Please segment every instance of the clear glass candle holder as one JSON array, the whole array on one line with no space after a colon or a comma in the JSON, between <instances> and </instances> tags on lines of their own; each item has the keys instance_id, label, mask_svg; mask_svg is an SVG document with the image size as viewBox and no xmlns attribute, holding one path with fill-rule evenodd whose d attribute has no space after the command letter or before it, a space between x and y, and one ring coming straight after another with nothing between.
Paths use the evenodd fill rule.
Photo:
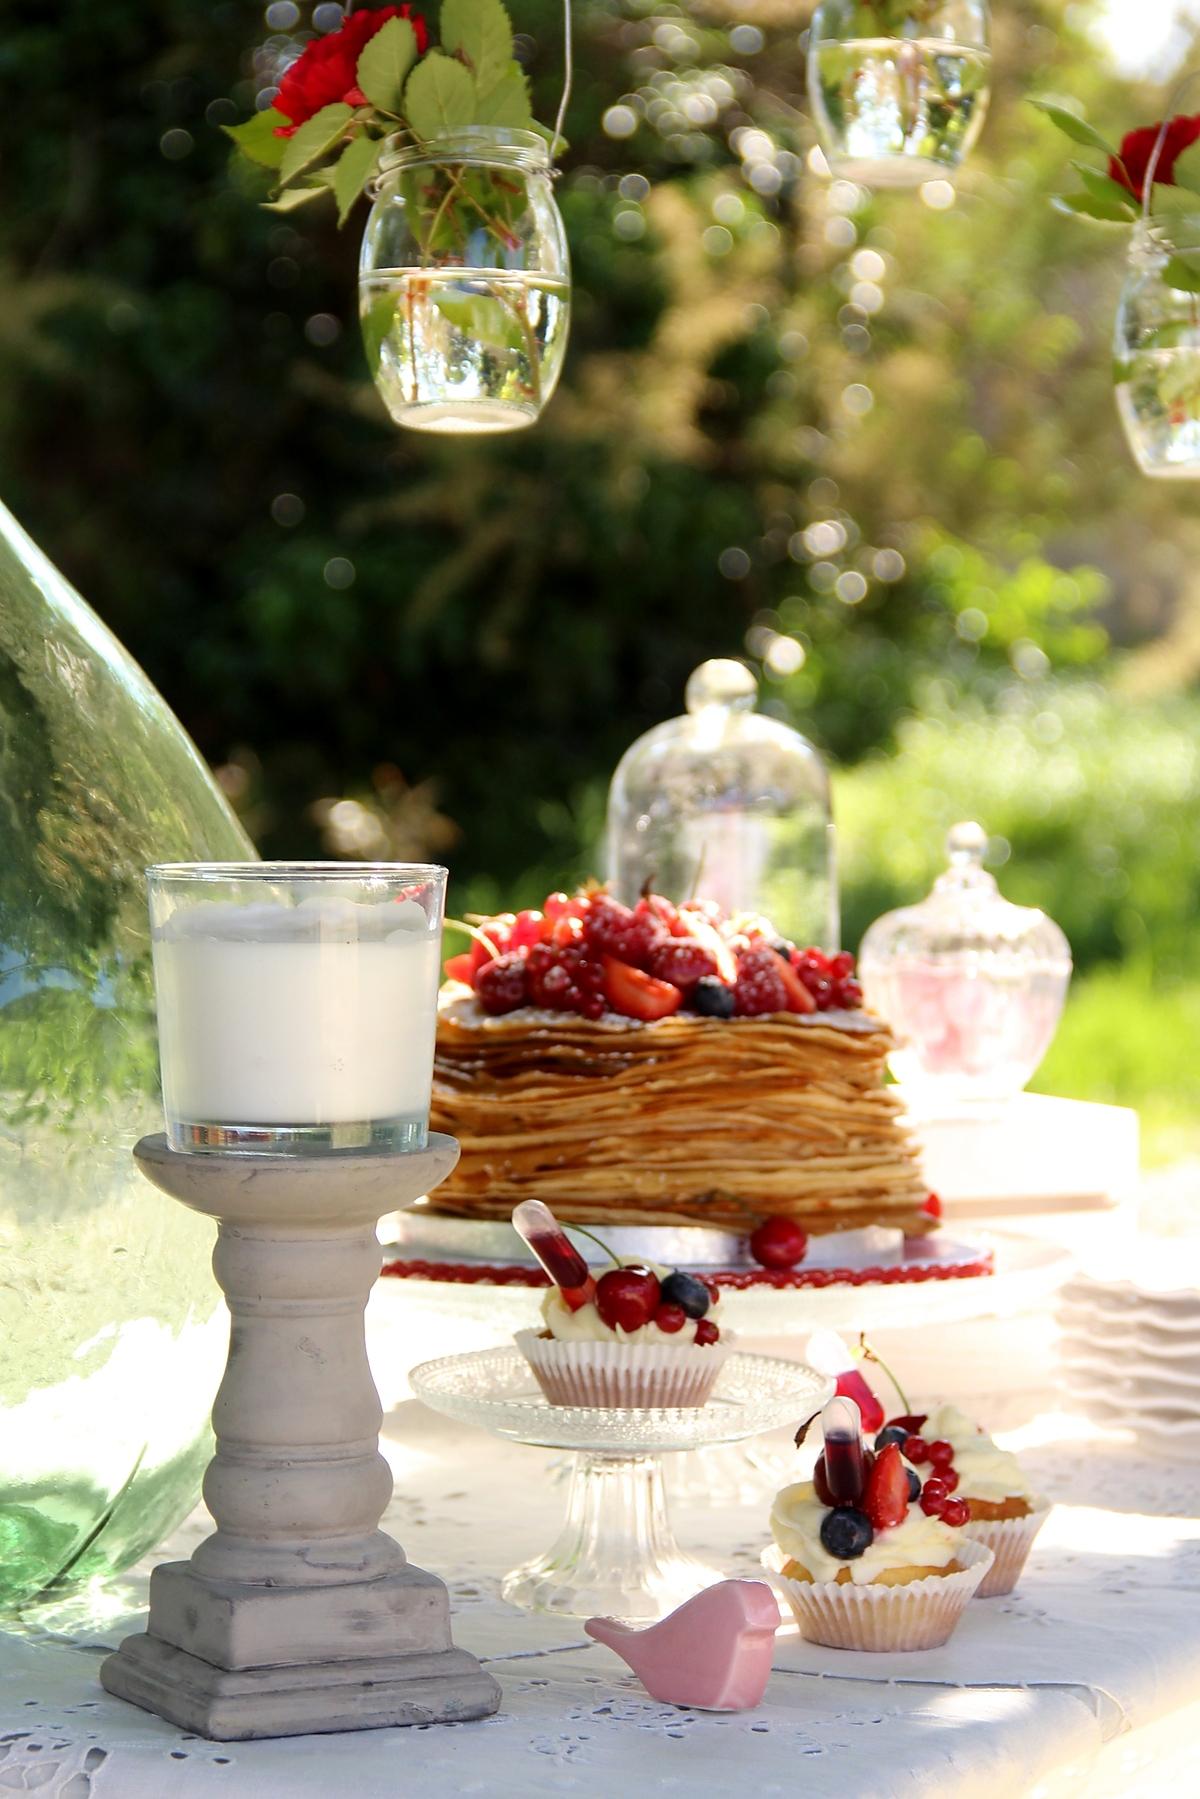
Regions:
<instances>
[{"instance_id":1,"label":"clear glass candle holder","mask_svg":"<svg viewBox=\"0 0 1200 1799\"><path fill-rule=\"evenodd\" d=\"M307 1155L341 1151L404 1151L424 1148L427 1141L446 870L434 866L393 864L233 863L159 865L147 871L167 1139L176 1151Z\"/></svg>"}]
</instances>

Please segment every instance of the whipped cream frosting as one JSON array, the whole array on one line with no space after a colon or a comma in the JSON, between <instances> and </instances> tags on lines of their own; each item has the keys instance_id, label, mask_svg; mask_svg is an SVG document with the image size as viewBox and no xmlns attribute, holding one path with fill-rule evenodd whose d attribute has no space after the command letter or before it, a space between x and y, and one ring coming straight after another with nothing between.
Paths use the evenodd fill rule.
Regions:
<instances>
[{"instance_id":1,"label":"whipped cream frosting","mask_svg":"<svg viewBox=\"0 0 1200 1799\"><path fill-rule=\"evenodd\" d=\"M1032 1488L1015 1455L998 1447L990 1436L976 1427L968 1417L954 1406L946 1404L931 1413L920 1431L926 1443L941 1439L950 1442L954 1449L954 1465L960 1479L955 1496L999 1503L1009 1497L1032 1498Z\"/></svg>"},{"instance_id":2,"label":"whipped cream frosting","mask_svg":"<svg viewBox=\"0 0 1200 1799\"><path fill-rule=\"evenodd\" d=\"M555 1285L547 1290L542 1300L541 1311L544 1326L556 1340L571 1342L615 1342L683 1348L693 1347L694 1324L674 1333L664 1332L653 1321L631 1332L607 1325L601 1317L594 1303L590 1301L574 1312L565 1303L560 1289ZM662 1282L674 1270L634 1258L621 1258L621 1266L648 1267ZM709 1317L717 1307L714 1301Z\"/></svg>"},{"instance_id":3,"label":"whipped cream frosting","mask_svg":"<svg viewBox=\"0 0 1200 1799\"><path fill-rule=\"evenodd\" d=\"M962 1534L911 1504L901 1524L879 1532L861 1556L844 1561L829 1554L820 1539L820 1528L830 1509L818 1500L811 1482L801 1482L781 1489L774 1498L770 1519L771 1534L782 1552L804 1566L817 1581L834 1581L842 1567L848 1569L852 1584L868 1584L880 1573L890 1569L913 1566L946 1568L955 1558Z\"/></svg>"}]
</instances>

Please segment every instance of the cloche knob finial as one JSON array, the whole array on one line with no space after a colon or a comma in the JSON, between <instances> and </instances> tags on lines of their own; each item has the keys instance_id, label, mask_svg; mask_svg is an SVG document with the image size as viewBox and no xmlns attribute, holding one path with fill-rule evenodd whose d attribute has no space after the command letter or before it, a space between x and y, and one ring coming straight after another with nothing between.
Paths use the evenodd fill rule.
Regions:
<instances>
[{"instance_id":1,"label":"cloche knob finial","mask_svg":"<svg viewBox=\"0 0 1200 1799\"><path fill-rule=\"evenodd\" d=\"M753 711L757 698L757 682L751 670L743 663L734 659L717 658L704 661L689 677L685 691L685 702L688 713L693 715L713 706L740 712Z\"/></svg>"}]
</instances>

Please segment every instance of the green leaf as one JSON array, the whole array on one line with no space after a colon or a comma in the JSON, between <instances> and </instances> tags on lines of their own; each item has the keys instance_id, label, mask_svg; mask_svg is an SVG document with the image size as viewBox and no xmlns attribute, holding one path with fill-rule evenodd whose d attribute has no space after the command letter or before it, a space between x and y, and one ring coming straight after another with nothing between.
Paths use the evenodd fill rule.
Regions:
<instances>
[{"instance_id":1,"label":"green leaf","mask_svg":"<svg viewBox=\"0 0 1200 1799\"><path fill-rule=\"evenodd\" d=\"M386 145L384 141L361 135L350 142L332 169L332 186L338 206L338 226L344 223L371 176Z\"/></svg>"},{"instance_id":2,"label":"green leaf","mask_svg":"<svg viewBox=\"0 0 1200 1799\"><path fill-rule=\"evenodd\" d=\"M512 129L528 128L533 124L527 79L517 62L511 61L502 79L485 94L481 93L477 101L474 122L481 125L496 126Z\"/></svg>"},{"instance_id":3,"label":"green leaf","mask_svg":"<svg viewBox=\"0 0 1200 1799\"><path fill-rule=\"evenodd\" d=\"M1173 255L1168 259L1163 273L1170 285L1185 292L1200 293L1200 263L1178 255Z\"/></svg>"},{"instance_id":4,"label":"green leaf","mask_svg":"<svg viewBox=\"0 0 1200 1799\"><path fill-rule=\"evenodd\" d=\"M1176 159L1173 172L1173 179L1175 187L1189 190L1194 194L1200 193L1200 142L1184 150Z\"/></svg>"},{"instance_id":5,"label":"green leaf","mask_svg":"<svg viewBox=\"0 0 1200 1799\"><path fill-rule=\"evenodd\" d=\"M336 103L325 107L304 123L287 143L287 148L280 167L281 185L286 187L323 157L341 138L353 115L352 108L344 103Z\"/></svg>"},{"instance_id":6,"label":"green leaf","mask_svg":"<svg viewBox=\"0 0 1200 1799\"><path fill-rule=\"evenodd\" d=\"M1098 171L1092 166L1073 160L1069 164L1079 175L1089 195L1095 199L1120 209L1119 215L1133 219L1136 215L1136 204L1128 189L1105 174Z\"/></svg>"},{"instance_id":7,"label":"green leaf","mask_svg":"<svg viewBox=\"0 0 1200 1799\"><path fill-rule=\"evenodd\" d=\"M281 192L273 199L263 203L266 209L281 212L289 212L328 192L329 188L328 183L321 181L312 184L292 187Z\"/></svg>"},{"instance_id":8,"label":"green leaf","mask_svg":"<svg viewBox=\"0 0 1200 1799\"><path fill-rule=\"evenodd\" d=\"M441 52L435 50L427 53L410 74L404 92L404 113L411 128L418 138L428 141L448 132L459 130L475 122L476 86L474 79L464 65Z\"/></svg>"},{"instance_id":9,"label":"green leaf","mask_svg":"<svg viewBox=\"0 0 1200 1799\"><path fill-rule=\"evenodd\" d=\"M1048 117L1053 124L1073 141L1092 148L1098 148L1108 156L1117 156L1118 152L1083 118L1056 103L1032 98L1029 103Z\"/></svg>"},{"instance_id":10,"label":"green leaf","mask_svg":"<svg viewBox=\"0 0 1200 1799\"><path fill-rule=\"evenodd\" d=\"M1103 200L1085 192L1084 193L1054 196L1052 203L1057 210L1097 219L1128 224L1131 216L1127 207Z\"/></svg>"},{"instance_id":11,"label":"green leaf","mask_svg":"<svg viewBox=\"0 0 1200 1799\"><path fill-rule=\"evenodd\" d=\"M382 111L394 115L400 115L405 80L417 57L417 43L413 27L407 19L393 18L377 31L364 48L357 64L356 77L358 86L371 102Z\"/></svg>"},{"instance_id":12,"label":"green leaf","mask_svg":"<svg viewBox=\"0 0 1200 1799\"><path fill-rule=\"evenodd\" d=\"M473 340L491 348L518 349L523 348L524 340L519 323L508 309L498 299L488 296L436 292L431 295L434 304L447 321Z\"/></svg>"},{"instance_id":13,"label":"green leaf","mask_svg":"<svg viewBox=\"0 0 1200 1799\"><path fill-rule=\"evenodd\" d=\"M501 0L443 0L440 16L440 38L445 49L466 59L475 78L478 93L482 97L506 79L513 56L513 36L510 21Z\"/></svg>"},{"instance_id":14,"label":"green leaf","mask_svg":"<svg viewBox=\"0 0 1200 1799\"><path fill-rule=\"evenodd\" d=\"M274 136L277 127L289 125L290 121L273 107L254 114L250 119L238 125L221 127L243 154L256 163L272 169L280 168L290 140Z\"/></svg>"}]
</instances>

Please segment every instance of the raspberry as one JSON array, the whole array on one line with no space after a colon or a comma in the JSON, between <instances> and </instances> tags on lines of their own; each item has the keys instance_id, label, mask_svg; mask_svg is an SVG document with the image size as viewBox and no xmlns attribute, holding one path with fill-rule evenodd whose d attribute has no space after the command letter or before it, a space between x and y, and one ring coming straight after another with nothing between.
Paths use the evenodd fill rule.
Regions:
<instances>
[{"instance_id":1,"label":"raspberry","mask_svg":"<svg viewBox=\"0 0 1200 1799\"><path fill-rule=\"evenodd\" d=\"M734 991L736 1013L741 1016L754 1016L788 1011L787 993L782 979L777 970L778 958L772 949L765 947L744 951L738 958L736 983Z\"/></svg>"},{"instance_id":2,"label":"raspberry","mask_svg":"<svg viewBox=\"0 0 1200 1799\"><path fill-rule=\"evenodd\" d=\"M670 982L686 993L702 979L717 975L717 958L708 948L695 941L667 938L651 948L647 965L650 973L656 978Z\"/></svg>"},{"instance_id":3,"label":"raspberry","mask_svg":"<svg viewBox=\"0 0 1200 1799\"><path fill-rule=\"evenodd\" d=\"M501 1015L515 1010L527 1003L528 989L525 958L516 951L504 955L479 968L475 983L477 996L484 1011L493 1015Z\"/></svg>"},{"instance_id":4,"label":"raspberry","mask_svg":"<svg viewBox=\"0 0 1200 1799\"><path fill-rule=\"evenodd\" d=\"M607 893L595 895L583 924L583 935L589 950L597 957L606 954L633 966L640 966L644 961L659 930L657 923L648 915L640 916Z\"/></svg>"},{"instance_id":5,"label":"raspberry","mask_svg":"<svg viewBox=\"0 0 1200 1799\"><path fill-rule=\"evenodd\" d=\"M858 980L849 978L835 984L834 991L835 1003L844 1009L851 1010L859 1008L863 1005L863 990Z\"/></svg>"}]
</instances>

